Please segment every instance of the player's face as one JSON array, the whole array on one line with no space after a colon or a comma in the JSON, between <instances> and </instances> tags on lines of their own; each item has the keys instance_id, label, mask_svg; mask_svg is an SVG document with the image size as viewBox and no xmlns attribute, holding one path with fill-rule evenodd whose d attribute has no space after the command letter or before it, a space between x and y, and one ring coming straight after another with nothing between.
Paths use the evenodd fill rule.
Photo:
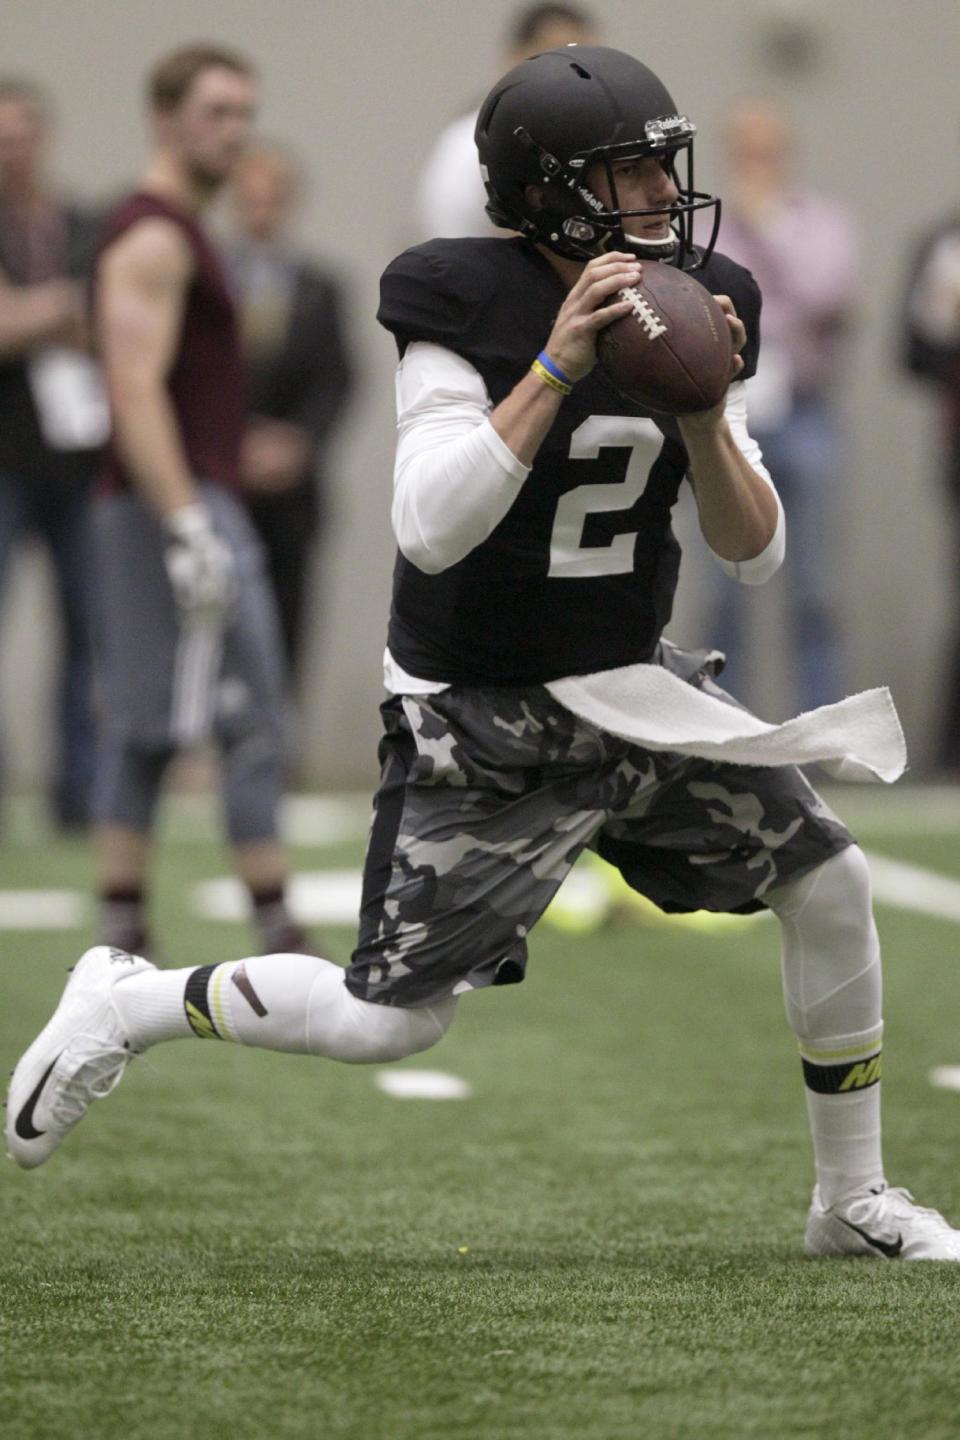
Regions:
<instances>
[{"instance_id":1,"label":"player's face","mask_svg":"<svg viewBox=\"0 0 960 1440\"><path fill-rule=\"evenodd\" d=\"M206 189L216 189L226 180L247 145L256 111L256 86L252 77L224 68L212 67L199 74L181 104L161 121L161 135L175 150L197 184Z\"/></svg>"},{"instance_id":2,"label":"player's face","mask_svg":"<svg viewBox=\"0 0 960 1440\"><path fill-rule=\"evenodd\" d=\"M616 190L615 197L611 192L605 165L599 162L590 167L586 176L587 185L606 208L616 208L622 211L651 210L657 213L628 218L623 222L626 235L648 242L670 238L669 211L678 198L678 188L657 159L648 155L614 161L611 166Z\"/></svg>"}]
</instances>

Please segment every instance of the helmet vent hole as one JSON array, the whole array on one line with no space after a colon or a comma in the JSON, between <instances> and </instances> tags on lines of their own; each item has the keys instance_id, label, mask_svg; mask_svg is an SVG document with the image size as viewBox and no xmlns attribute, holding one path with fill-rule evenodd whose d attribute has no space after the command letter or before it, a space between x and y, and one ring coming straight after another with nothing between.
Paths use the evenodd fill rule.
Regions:
<instances>
[{"instance_id":1,"label":"helmet vent hole","mask_svg":"<svg viewBox=\"0 0 960 1440\"><path fill-rule=\"evenodd\" d=\"M581 66L575 62L571 62L571 67L576 74L582 78L587 79L591 78L590 72L589 72Z\"/></svg>"}]
</instances>

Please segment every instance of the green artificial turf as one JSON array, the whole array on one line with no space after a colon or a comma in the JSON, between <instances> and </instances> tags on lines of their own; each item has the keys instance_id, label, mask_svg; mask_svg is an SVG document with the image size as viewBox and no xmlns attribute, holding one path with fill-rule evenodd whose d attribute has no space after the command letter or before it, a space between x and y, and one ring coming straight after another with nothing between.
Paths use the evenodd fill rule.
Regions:
<instances>
[{"instance_id":1,"label":"green artificial turf","mask_svg":"<svg viewBox=\"0 0 960 1440\"><path fill-rule=\"evenodd\" d=\"M782 1016L774 922L718 931L621 921L586 939L539 928L525 985L468 997L447 1040L406 1065L449 1069L472 1083L474 1097L462 1103L393 1100L375 1088L370 1070L192 1040L153 1049L38 1172L0 1171L0 1435L35 1440L51 1437L320 1437L338 1440L735 1440L742 1436L953 1439L960 1433L960 1266L805 1261L800 1244L811 1176L798 1057ZM889 1178L960 1220L960 1095L929 1088L930 1066L960 1062L960 937L952 924L880 909L887 962L886 1146ZM9 1067L48 1014L86 934L0 935L0 1060ZM169 841L158 874L158 932L170 964L200 963L244 952L245 929L196 921L187 909L189 885L224 868L214 844ZM10 886L86 884L91 862L81 841L0 845L0 883ZM875 830L864 841L914 863L935 863L927 840ZM937 868L960 878L960 828L937 836ZM359 858L358 846L297 852L304 868ZM349 954L351 934L337 929L328 938L339 959Z\"/></svg>"}]
</instances>

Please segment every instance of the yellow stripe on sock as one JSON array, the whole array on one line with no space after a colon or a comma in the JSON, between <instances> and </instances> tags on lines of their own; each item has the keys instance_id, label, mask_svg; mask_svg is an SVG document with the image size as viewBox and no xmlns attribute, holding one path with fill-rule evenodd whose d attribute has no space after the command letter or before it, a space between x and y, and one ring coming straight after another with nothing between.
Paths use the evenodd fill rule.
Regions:
<instances>
[{"instance_id":1,"label":"yellow stripe on sock","mask_svg":"<svg viewBox=\"0 0 960 1440\"><path fill-rule=\"evenodd\" d=\"M222 1000L222 988L226 978L227 964L221 964L215 970L209 990L209 994L211 1005L219 1032L224 1039L236 1040L236 1036L226 1018L225 1010Z\"/></svg>"}]
</instances>

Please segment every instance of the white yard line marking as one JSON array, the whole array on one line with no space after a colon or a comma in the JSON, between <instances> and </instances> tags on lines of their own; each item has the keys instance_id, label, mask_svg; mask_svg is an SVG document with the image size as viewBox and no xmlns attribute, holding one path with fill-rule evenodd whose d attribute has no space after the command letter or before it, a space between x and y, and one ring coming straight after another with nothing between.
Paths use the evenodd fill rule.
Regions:
<instances>
[{"instance_id":1,"label":"white yard line marking","mask_svg":"<svg viewBox=\"0 0 960 1440\"><path fill-rule=\"evenodd\" d=\"M960 921L960 881L918 866L895 860L870 852L867 856L871 874L875 899L896 908L949 921Z\"/></svg>"},{"instance_id":2,"label":"white yard line marking","mask_svg":"<svg viewBox=\"0 0 960 1440\"><path fill-rule=\"evenodd\" d=\"M291 912L300 924L336 924L355 926L359 914L362 883L360 870L345 869L295 874L291 880L288 896ZM225 877L197 885L192 892L191 905L193 912L205 919L241 923L249 918L249 900L245 889L235 877Z\"/></svg>"},{"instance_id":3,"label":"white yard line marking","mask_svg":"<svg viewBox=\"0 0 960 1440\"><path fill-rule=\"evenodd\" d=\"M933 1068L929 1073L930 1083L933 1087L956 1091L960 1091L960 1065L943 1065Z\"/></svg>"},{"instance_id":4,"label":"white yard line marking","mask_svg":"<svg viewBox=\"0 0 960 1440\"><path fill-rule=\"evenodd\" d=\"M462 1100L470 1098L474 1092L469 1083L452 1073L435 1070L407 1069L378 1070L373 1077L375 1086L384 1093L394 1098L438 1100Z\"/></svg>"},{"instance_id":5,"label":"white yard line marking","mask_svg":"<svg viewBox=\"0 0 960 1440\"><path fill-rule=\"evenodd\" d=\"M91 906L90 897L83 892L66 889L30 889L26 890L0 890L0 930L24 931L68 930L84 925L89 918Z\"/></svg>"},{"instance_id":6,"label":"white yard line marking","mask_svg":"<svg viewBox=\"0 0 960 1440\"><path fill-rule=\"evenodd\" d=\"M876 901L896 908L952 922L960 922L960 881L920 867L871 853L868 857ZM295 874L290 886L290 910L301 924L355 925L359 912L362 881L360 870L341 869ZM196 885L192 894L192 911L204 919L240 923L250 917L247 893L236 878L226 877ZM561 889L553 922L563 928L577 928L585 919L588 930L598 926L603 917L596 912L595 875L575 870ZM699 915L678 917L692 929L742 923L742 917ZM45 908L39 900L25 905L21 899L17 908L18 916ZM86 910L78 917L60 922L67 926L82 923ZM48 928L44 926L9 925L5 928ZM586 917L577 913L586 900ZM674 919L654 913L667 924ZM22 892L27 896L56 892ZM0 908L0 928L5 924Z\"/></svg>"}]
</instances>

